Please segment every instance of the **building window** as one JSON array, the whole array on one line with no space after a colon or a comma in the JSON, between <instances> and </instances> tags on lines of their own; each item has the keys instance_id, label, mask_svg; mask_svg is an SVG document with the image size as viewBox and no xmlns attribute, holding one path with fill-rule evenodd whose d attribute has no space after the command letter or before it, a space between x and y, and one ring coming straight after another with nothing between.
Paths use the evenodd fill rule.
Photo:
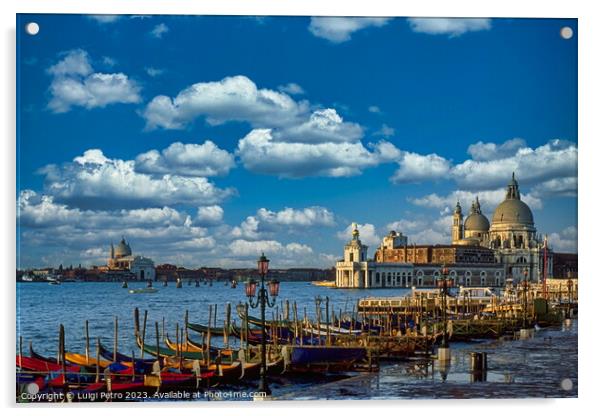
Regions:
<instances>
[{"instance_id":1,"label":"building window","mask_svg":"<svg viewBox=\"0 0 602 416\"><path fill-rule=\"evenodd\" d=\"M354 260L353 252L350 252L349 255L349 261L351 262L355 261Z\"/></svg>"}]
</instances>

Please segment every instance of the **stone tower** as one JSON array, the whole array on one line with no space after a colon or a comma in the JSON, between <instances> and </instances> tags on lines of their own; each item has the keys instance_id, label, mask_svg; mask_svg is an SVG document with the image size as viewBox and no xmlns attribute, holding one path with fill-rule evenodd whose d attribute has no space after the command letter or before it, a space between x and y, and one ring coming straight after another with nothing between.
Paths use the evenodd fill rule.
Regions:
<instances>
[{"instance_id":1,"label":"stone tower","mask_svg":"<svg viewBox=\"0 0 602 416\"><path fill-rule=\"evenodd\" d=\"M452 237L452 244L456 244L463 239L464 235L463 224L463 216L461 207L459 201L458 201L455 208L453 216L452 231L451 233Z\"/></svg>"}]
</instances>

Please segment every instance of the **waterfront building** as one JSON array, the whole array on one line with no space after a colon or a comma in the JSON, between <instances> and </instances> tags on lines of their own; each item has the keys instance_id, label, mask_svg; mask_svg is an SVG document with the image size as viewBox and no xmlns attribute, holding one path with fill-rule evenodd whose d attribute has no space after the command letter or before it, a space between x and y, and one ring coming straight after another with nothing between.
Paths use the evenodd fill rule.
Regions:
<instances>
[{"instance_id":1,"label":"waterfront building","mask_svg":"<svg viewBox=\"0 0 602 416\"><path fill-rule=\"evenodd\" d=\"M488 247L493 250L497 262L503 265L505 278L510 278L515 282L522 281L526 269L528 281L536 282L541 281L544 275L544 266L547 278L552 275L554 257L544 238L537 234L532 212L528 205L521 198L518 182L513 174L507 187L505 199L494 209L491 224L486 216L482 214L478 198L473 202L470 213L462 224L462 210L458 201L452 219L452 245Z\"/></svg>"},{"instance_id":2,"label":"waterfront building","mask_svg":"<svg viewBox=\"0 0 602 416\"><path fill-rule=\"evenodd\" d=\"M442 265L446 264L450 271L449 277L458 285L473 286L502 286L508 278L515 283L524 279L526 270L528 281L539 282L545 277L552 277L552 271L560 272L561 268L554 269L554 259L563 259L562 273L576 275L577 265L576 256L557 257L548 246L546 239L537 234L532 212L528 205L521 199L518 182L513 174L507 187L505 199L495 208L491 222L483 213L477 196L471 207L469 215L465 218L458 200L451 219L451 245L408 245L406 236L397 231L391 231L377 249L373 259L368 259L368 247L361 243L358 229L354 226L351 241L345 245L344 258L336 263L336 287L367 288L371 287L420 286L434 286Z\"/></svg>"},{"instance_id":3,"label":"waterfront building","mask_svg":"<svg viewBox=\"0 0 602 416\"><path fill-rule=\"evenodd\" d=\"M107 266L109 271L129 271L139 280L155 280L155 269L154 262L149 258L141 256L133 256L130 245L126 241L123 236L119 244L115 246L111 242L110 253Z\"/></svg>"}]
</instances>

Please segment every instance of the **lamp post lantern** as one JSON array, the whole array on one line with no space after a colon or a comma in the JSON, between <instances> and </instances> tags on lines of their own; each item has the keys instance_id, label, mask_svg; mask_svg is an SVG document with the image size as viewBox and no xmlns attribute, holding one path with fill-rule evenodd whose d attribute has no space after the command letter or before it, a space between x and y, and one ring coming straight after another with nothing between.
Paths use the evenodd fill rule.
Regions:
<instances>
[{"instance_id":1,"label":"lamp post lantern","mask_svg":"<svg viewBox=\"0 0 602 416\"><path fill-rule=\"evenodd\" d=\"M274 279L267 283L267 290L265 279L267 275L269 266L269 261L265 256L263 252L261 256L258 260L258 271L261 278L259 285L259 292L256 296L257 287L257 283L254 279L249 279L246 284L245 291L248 298L250 306L254 308L260 307L261 331L261 345L260 354L261 360L260 375L260 379L258 391L268 396L271 394L267 381L266 375L267 371L266 346L266 329L265 314L266 306L271 308L275 306L279 290L280 282Z\"/></svg>"}]
</instances>

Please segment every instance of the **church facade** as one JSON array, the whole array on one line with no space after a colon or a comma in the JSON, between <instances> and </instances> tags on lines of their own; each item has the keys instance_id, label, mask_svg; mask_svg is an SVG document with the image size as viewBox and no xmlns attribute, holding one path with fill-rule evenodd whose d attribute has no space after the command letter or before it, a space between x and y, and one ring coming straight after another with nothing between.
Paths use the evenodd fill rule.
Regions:
<instances>
[{"instance_id":1,"label":"church facade","mask_svg":"<svg viewBox=\"0 0 602 416\"><path fill-rule=\"evenodd\" d=\"M507 189L505 198L495 209L491 223L482 213L478 198L473 202L469 215L464 219L461 206L457 203L451 219L451 245L408 245L408 238L398 231L391 231L376 250L373 259L368 259L368 247L361 242L357 225L353 227L352 238L345 246L343 259L336 263L336 286L343 288L375 288L425 286L435 286L443 265L448 266L449 274L455 285L470 286L502 286L508 278L516 282L523 280L526 272L528 281L541 281L546 266L548 277L552 268L552 256L546 246L546 242L537 234L530 208L521 200L518 184L513 174Z\"/></svg>"},{"instance_id":2,"label":"church facade","mask_svg":"<svg viewBox=\"0 0 602 416\"><path fill-rule=\"evenodd\" d=\"M155 280L155 266L153 261L149 258L141 256L133 256L132 251L130 246L123 237L119 244L115 247L112 242L110 248L110 253L108 261L108 269L112 271L128 271L135 275L136 279L141 280Z\"/></svg>"}]
</instances>

